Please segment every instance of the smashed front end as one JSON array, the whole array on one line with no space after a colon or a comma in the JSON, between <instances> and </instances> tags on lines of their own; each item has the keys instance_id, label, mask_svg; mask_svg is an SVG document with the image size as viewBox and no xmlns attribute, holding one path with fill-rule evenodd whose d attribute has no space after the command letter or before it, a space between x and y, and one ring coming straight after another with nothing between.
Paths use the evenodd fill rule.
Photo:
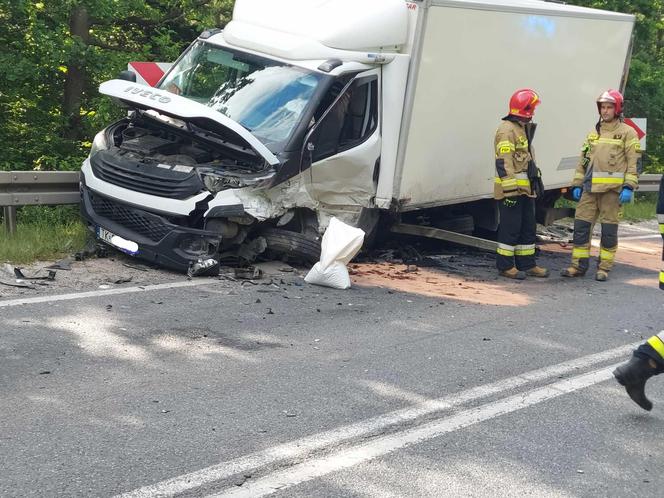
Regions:
<instances>
[{"instance_id":1,"label":"smashed front end","mask_svg":"<svg viewBox=\"0 0 664 498\"><path fill-rule=\"evenodd\" d=\"M215 190L271 181L275 173L272 168L258 169L256 163L230 158L205 142L192 139L191 135L177 131L142 113L138 113L130 119L120 121L106 130L108 148L95 151L85 163L82 170L82 214L99 239L125 252L173 269L185 271L194 263L216 257L223 247L230 247L239 242L240 230L225 228L205 217ZM245 214L240 206L223 214L242 218Z\"/></svg>"},{"instance_id":2,"label":"smashed front end","mask_svg":"<svg viewBox=\"0 0 664 498\"><path fill-rule=\"evenodd\" d=\"M122 80L112 80L101 85L100 91L120 101L131 109L130 115L97 134L89 157L83 165L81 179L82 215L98 239L128 254L180 271L223 259L250 261L267 248L258 228L261 221L286 214L287 210L255 205L254 198L269 200L266 196L254 194L264 192L298 173L301 150L287 151L292 136L306 129L309 104L317 92L321 77L308 71L197 41L185 53L157 87L153 88Z\"/></svg>"}]
</instances>

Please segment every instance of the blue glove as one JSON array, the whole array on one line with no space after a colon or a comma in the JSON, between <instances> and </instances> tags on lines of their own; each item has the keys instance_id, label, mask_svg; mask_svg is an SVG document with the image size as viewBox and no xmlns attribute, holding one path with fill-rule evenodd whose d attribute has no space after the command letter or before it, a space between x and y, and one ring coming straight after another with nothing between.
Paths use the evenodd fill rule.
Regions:
<instances>
[{"instance_id":1,"label":"blue glove","mask_svg":"<svg viewBox=\"0 0 664 498\"><path fill-rule=\"evenodd\" d=\"M633 198L633 193L632 189L625 187L623 187L621 191L619 196L619 200L620 204L626 204L631 202Z\"/></svg>"},{"instance_id":2,"label":"blue glove","mask_svg":"<svg viewBox=\"0 0 664 498\"><path fill-rule=\"evenodd\" d=\"M579 201L581 197L582 193L582 188L577 186L578 187L573 187L571 191L571 196L574 201Z\"/></svg>"}]
</instances>

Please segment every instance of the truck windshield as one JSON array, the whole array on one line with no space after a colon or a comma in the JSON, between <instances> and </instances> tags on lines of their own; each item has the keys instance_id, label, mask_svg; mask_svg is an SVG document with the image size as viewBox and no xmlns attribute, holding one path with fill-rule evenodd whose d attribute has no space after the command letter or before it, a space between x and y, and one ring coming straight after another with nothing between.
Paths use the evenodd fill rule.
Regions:
<instances>
[{"instance_id":1,"label":"truck windshield","mask_svg":"<svg viewBox=\"0 0 664 498\"><path fill-rule=\"evenodd\" d=\"M290 137L322 79L321 75L299 68L283 64L279 62L197 41L189 49L171 70L158 87L208 106L241 124L267 145L284 142Z\"/></svg>"}]
</instances>

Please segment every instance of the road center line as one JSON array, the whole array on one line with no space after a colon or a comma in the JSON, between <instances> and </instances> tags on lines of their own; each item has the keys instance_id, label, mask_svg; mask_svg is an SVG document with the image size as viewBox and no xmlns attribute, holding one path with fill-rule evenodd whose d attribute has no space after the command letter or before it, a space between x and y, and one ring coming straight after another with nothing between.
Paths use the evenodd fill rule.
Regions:
<instances>
[{"instance_id":1,"label":"road center line","mask_svg":"<svg viewBox=\"0 0 664 498\"><path fill-rule=\"evenodd\" d=\"M427 423L421 426L378 438L370 442L335 451L328 455L312 459L283 470L279 470L253 481L248 481L241 487L229 488L218 494L211 495L207 498L257 498L269 495L340 470L344 470L404 448L516 411L600 383L612 377L612 371L618 364L612 366L574 377L526 392L517 394L474 408L467 409L453 415Z\"/></svg>"},{"instance_id":2,"label":"road center line","mask_svg":"<svg viewBox=\"0 0 664 498\"><path fill-rule=\"evenodd\" d=\"M338 444L379 432L388 427L413 421L419 418L476 400L508 391L525 385L550 379L591 367L599 363L624 357L641 343L638 342L532 371L436 399L427 400L409 407L293 441L221 463L196 471L169 479L122 494L121 498L140 498L172 496L190 490L245 472L278 462L302 457L314 451L333 447Z\"/></svg>"},{"instance_id":3,"label":"road center line","mask_svg":"<svg viewBox=\"0 0 664 498\"><path fill-rule=\"evenodd\" d=\"M0 301L0 308L39 303L47 303L61 301L67 301L92 297L127 294L154 291L179 288L195 287L203 285L208 285L218 283L218 280L200 279L201 280L182 281L169 283L111 289L90 291L66 294L41 296L28 298L22 298Z\"/></svg>"}]
</instances>

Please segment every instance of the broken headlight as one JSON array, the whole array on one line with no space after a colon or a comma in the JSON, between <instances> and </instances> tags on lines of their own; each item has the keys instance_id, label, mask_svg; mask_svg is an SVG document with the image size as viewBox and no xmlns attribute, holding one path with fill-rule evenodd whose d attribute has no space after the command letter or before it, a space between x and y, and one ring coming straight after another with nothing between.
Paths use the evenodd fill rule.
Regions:
<instances>
[{"instance_id":1,"label":"broken headlight","mask_svg":"<svg viewBox=\"0 0 664 498\"><path fill-rule=\"evenodd\" d=\"M217 193L227 189L234 189L248 187L263 187L267 185L274 176L274 172L259 174L247 174L233 173L221 171L210 168L198 168L199 175L207 190L213 193Z\"/></svg>"},{"instance_id":2,"label":"broken headlight","mask_svg":"<svg viewBox=\"0 0 664 498\"><path fill-rule=\"evenodd\" d=\"M90 156L92 156L98 152L102 150L107 150L110 146L107 134L106 129L96 134L93 140L90 151Z\"/></svg>"}]
</instances>

